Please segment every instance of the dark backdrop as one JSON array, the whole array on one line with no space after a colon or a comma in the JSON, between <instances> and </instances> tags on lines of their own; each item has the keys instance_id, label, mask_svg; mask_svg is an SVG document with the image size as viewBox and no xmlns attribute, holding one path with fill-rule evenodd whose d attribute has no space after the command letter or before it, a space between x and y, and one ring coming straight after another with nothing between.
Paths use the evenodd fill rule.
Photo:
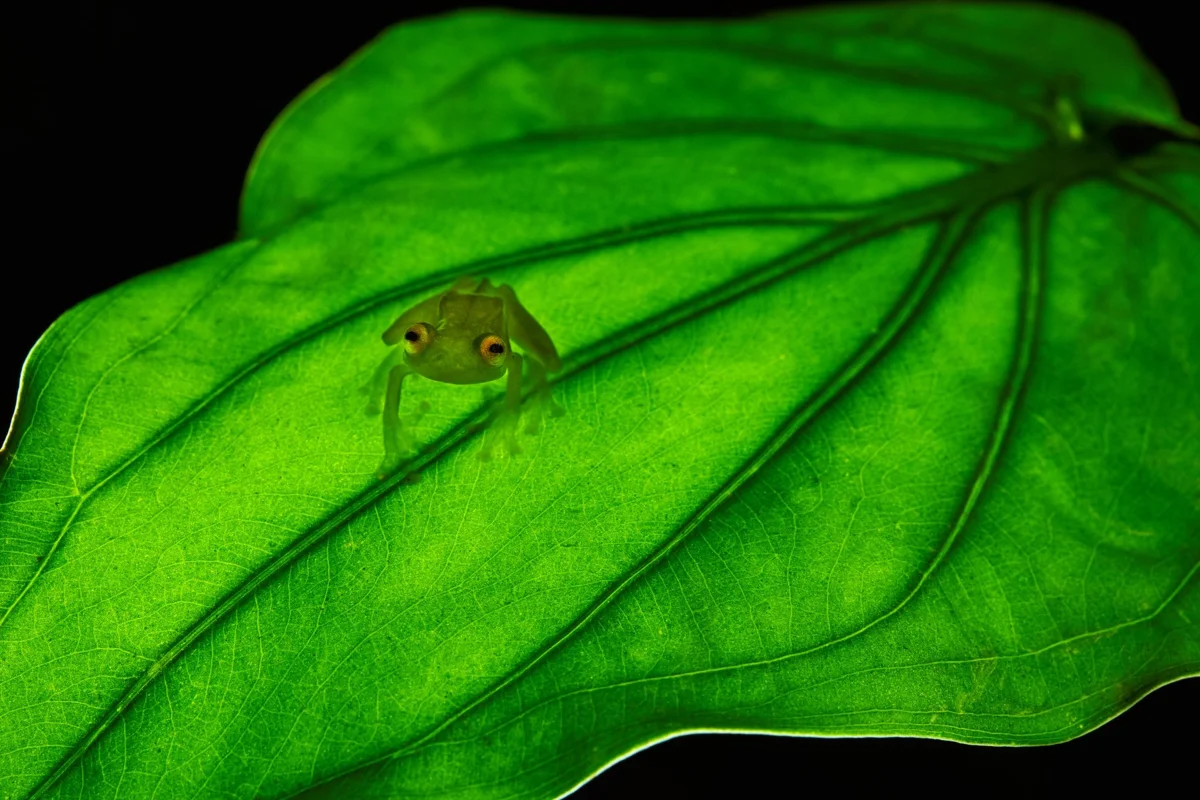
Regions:
<instances>
[{"instance_id":1,"label":"dark backdrop","mask_svg":"<svg viewBox=\"0 0 1200 800\"><path fill-rule=\"evenodd\" d=\"M241 179L259 138L277 113L298 93L391 23L456 7L445 3L324 3L320 13L291 6L246 2L235 4L68 2L2 12L4 107L4 234L0 260L0 435L8 428L22 360L41 332L71 305L133 276L218 246L233 238ZM656 795L670 797L759 796L775 783L790 795L822 790L826 780L841 789L971 792L993 788L1036 791L1063 780L1079 791L1081 782L1123 773L1151 791L1156 778L1193 775L1188 759L1200 755L1200 738L1189 730L1200 713L1200 679L1164 687L1097 732L1054 748L985 748L914 739L827 740L735 735L687 736L655 746L614 766L578 793L579 798ZM1175 88L1187 118L1200 123L1200 79L1187 4L1144 2L1064 2L1106 17L1130 31ZM668 17L681 15L660 0L639 2L511 3L512 7L575 13ZM688 16L736 16L796 3L726 2L691 7Z\"/></svg>"}]
</instances>

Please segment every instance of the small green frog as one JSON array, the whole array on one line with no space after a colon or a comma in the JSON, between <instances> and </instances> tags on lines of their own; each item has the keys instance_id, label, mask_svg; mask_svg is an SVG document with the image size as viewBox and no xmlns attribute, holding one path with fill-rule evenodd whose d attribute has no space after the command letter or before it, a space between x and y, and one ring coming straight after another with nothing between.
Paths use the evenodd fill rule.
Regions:
<instances>
[{"instance_id":1,"label":"small green frog","mask_svg":"<svg viewBox=\"0 0 1200 800\"><path fill-rule=\"evenodd\" d=\"M495 286L487 279L462 277L448 290L422 301L400 315L381 337L387 346L402 345L389 353L361 391L369 396L366 412L373 415L382 412L385 456L379 472L391 471L405 454L415 450L415 439L398 417L403 379L414 373L436 381L454 384L475 384L493 381L507 374L504 406L494 413L479 457L488 460L497 441L503 441L511 455L521 452L515 435L520 414L522 377L533 385L526 432L537 433L544 409L554 417L564 412L552 399L546 375L561 370L561 361L547 332L519 302L511 286ZM523 349L523 356L510 349L513 341Z\"/></svg>"}]
</instances>

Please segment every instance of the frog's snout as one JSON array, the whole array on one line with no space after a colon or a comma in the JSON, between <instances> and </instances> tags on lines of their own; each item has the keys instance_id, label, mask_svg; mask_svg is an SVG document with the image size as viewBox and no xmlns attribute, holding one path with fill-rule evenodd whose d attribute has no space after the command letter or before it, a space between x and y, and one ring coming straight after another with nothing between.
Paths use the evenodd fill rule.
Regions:
<instances>
[{"instance_id":1,"label":"frog's snout","mask_svg":"<svg viewBox=\"0 0 1200 800\"><path fill-rule=\"evenodd\" d=\"M457 361L451 348L444 347L432 348L426 352L426 361L430 366L439 367L446 367Z\"/></svg>"},{"instance_id":2,"label":"frog's snout","mask_svg":"<svg viewBox=\"0 0 1200 800\"><path fill-rule=\"evenodd\" d=\"M427 369L442 373L449 374L455 372L460 366L462 360L454 350L444 347L440 347L436 349L431 348L424 355L424 364Z\"/></svg>"}]
</instances>

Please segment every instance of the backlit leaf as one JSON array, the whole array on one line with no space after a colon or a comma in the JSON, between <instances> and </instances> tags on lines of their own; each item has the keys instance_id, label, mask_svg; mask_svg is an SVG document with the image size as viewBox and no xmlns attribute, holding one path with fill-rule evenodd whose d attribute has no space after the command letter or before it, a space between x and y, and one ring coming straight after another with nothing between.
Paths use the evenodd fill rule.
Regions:
<instances>
[{"instance_id":1,"label":"backlit leaf","mask_svg":"<svg viewBox=\"0 0 1200 800\"><path fill-rule=\"evenodd\" d=\"M247 177L239 242L117 287L64 314L30 353L13 428L0 461L0 796L98 797L551 797L565 792L623 753L673 733L715 729L846 735L908 734L982 743L1052 743L1086 733L1155 688L1200 667L1200 369L1200 155L1164 84L1122 33L1095 20L1047 7L934 4L804 12L734 23L613 22L474 11L395 27L301 97L270 130ZM554 392L566 409L514 459L480 462L476 426L489 402L477 388L418 382L404 401L432 405L417 429L422 452L399 473L379 480L380 432L355 391L385 352L378 336L398 313L466 273L512 284L565 356ZM1135 151L1117 144L1134 126L1164 142Z\"/></svg>"}]
</instances>

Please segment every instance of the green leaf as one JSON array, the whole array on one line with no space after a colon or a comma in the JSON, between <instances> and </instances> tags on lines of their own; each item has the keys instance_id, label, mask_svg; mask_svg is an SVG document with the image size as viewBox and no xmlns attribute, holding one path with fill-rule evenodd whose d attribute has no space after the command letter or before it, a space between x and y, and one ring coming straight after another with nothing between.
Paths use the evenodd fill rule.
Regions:
<instances>
[{"instance_id":1,"label":"green leaf","mask_svg":"<svg viewBox=\"0 0 1200 800\"><path fill-rule=\"evenodd\" d=\"M1200 671L1200 352L1200 323L1188 305L1200 294L1200 154L1162 81L1122 33L1086 17L1043 7L933 5L824 10L726 24L589 21L476 11L395 27L299 99L268 133L246 183L240 242L119 286L67 312L30 353L12 431L0 458L0 779L5 796L555 796L626 752L680 731L723 729L835 735L917 735L983 743L1052 743L1090 731L1157 686ZM422 453L397 474L377 479L381 434L353 392L384 354L378 336L400 311L466 273L511 283L565 355L554 391L567 410L512 459L481 463L475 423L488 405L475 388L422 382L405 398L433 406L417 428ZM1114 148L1113 126L1151 126L1171 141L1137 154Z\"/></svg>"}]
</instances>

